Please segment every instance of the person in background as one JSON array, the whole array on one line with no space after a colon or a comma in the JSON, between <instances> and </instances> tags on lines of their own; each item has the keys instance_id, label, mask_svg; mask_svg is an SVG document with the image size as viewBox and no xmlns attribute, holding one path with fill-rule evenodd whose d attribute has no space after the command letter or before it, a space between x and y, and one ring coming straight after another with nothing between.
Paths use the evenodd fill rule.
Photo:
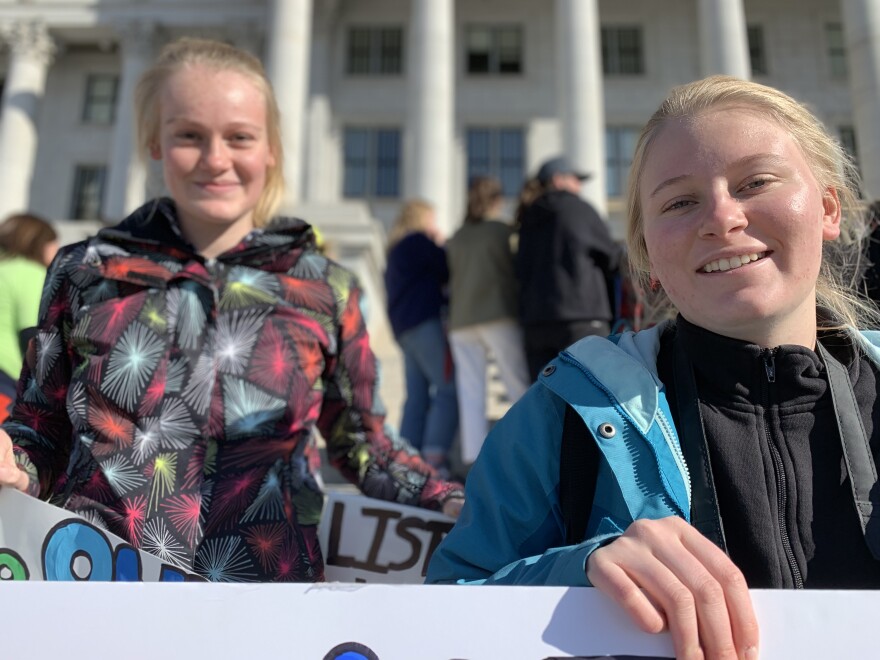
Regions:
<instances>
[{"instance_id":1,"label":"person in background","mask_svg":"<svg viewBox=\"0 0 880 660\"><path fill-rule=\"evenodd\" d=\"M26 346L37 323L41 296L47 268L59 249L56 231L48 221L34 214L19 214L8 217L0 226L0 423L8 416L16 396L16 388Z\"/></svg>"},{"instance_id":2,"label":"person in background","mask_svg":"<svg viewBox=\"0 0 880 660\"><path fill-rule=\"evenodd\" d=\"M402 437L419 450L428 462L445 473L448 469L448 456L458 428L459 417L452 360L448 346L445 325L447 302L446 287L450 276L433 206L421 200L411 200L404 204L389 234L385 279L388 315L392 330L403 353L406 396L399 430Z\"/></svg>"},{"instance_id":3,"label":"person in background","mask_svg":"<svg viewBox=\"0 0 880 660\"><path fill-rule=\"evenodd\" d=\"M849 266L862 255L865 215L856 194L857 173L838 142L808 109L777 89L727 76L714 76L675 88L644 127L634 154L628 189L628 256L636 278L667 297L673 317L650 329L609 338L585 337L553 360L535 385L493 430L466 482L468 499L459 521L434 553L427 575L430 582L576 585L598 587L646 632L669 630L678 658L758 658L760 634L748 589L880 589L879 463L880 451L880 332L856 329L878 327L878 309L859 293L858 276ZM577 466L565 462L573 438L583 450Z\"/></svg>"},{"instance_id":4,"label":"person in background","mask_svg":"<svg viewBox=\"0 0 880 660\"><path fill-rule=\"evenodd\" d=\"M261 63L251 55L218 41L186 38L167 45L136 86L136 104L139 148L161 164L169 197L150 201L116 226L60 251L48 273L37 338L23 366L19 399L0 433L0 485L15 487L77 513L166 562L215 581L321 581L325 572L316 530L324 498L315 475L319 461L312 429L319 428L334 466L369 496L455 513L461 502L461 487L444 481L410 448L384 435L382 407L377 397L377 368L361 313L362 293L355 276L317 252L313 230L303 221L275 215L284 191L278 105Z\"/></svg>"},{"instance_id":5,"label":"person in background","mask_svg":"<svg viewBox=\"0 0 880 660\"><path fill-rule=\"evenodd\" d=\"M489 355L493 356L510 402L516 402L531 384L525 358L522 332L517 319L517 286L511 248L513 228L500 219L503 201L501 184L497 179L477 176L470 185L466 212L463 225L447 243L446 248L450 274L450 305L449 336L454 360L461 425L461 450L463 463L468 466L476 459L489 427L486 413L487 371Z\"/></svg>"},{"instance_id":6,"label":"person in background","mask_svg":"<svg viewBox=\"0 0 880 660\"><path fill-rule=\"evenodd\" d=\"M520 318L523 326L528 367L532 378L536 379L541 369L565 347L585 335L608 335L613 315L612 305L609 296L610 282L618 267L621 250L594 208L579 196L582 184L589 176L579 172L562 156L542 163L535 180L542 193L530 204L523 203L518 215L519 239L516 261L516 271L520 286ZM523 195L534 195L534 183L526 183Z\"/></svg>"}]
</instances>

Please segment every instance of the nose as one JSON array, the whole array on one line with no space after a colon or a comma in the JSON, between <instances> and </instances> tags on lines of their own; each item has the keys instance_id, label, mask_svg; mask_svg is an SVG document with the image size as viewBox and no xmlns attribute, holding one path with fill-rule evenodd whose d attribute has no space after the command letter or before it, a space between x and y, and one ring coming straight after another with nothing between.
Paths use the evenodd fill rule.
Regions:
<instances>
[{"instance_id":1,"label":"nose","mask_svg":"<svg viewBox=\"0 0 880 660\"><path fill-rule=\"evenodd\" d=\"M219 138L214 138L205 143L202 155L202 162L207 169L213 172L220 172L228 169L230 161L229 150L223 139Z\"/></svg>"},{"instance_id":2,"label":"nose","mask_svg":"<svg viewBox=\"0 0 880 660\"><path fill-rule=\"evenodd\" d=\"M706 238L721 237L733 232L741 230L749 224L743 209L736 198L732 196L726 189L715 191L705 208L700 227L700 236Z\"/></svg>"}]
</instances>

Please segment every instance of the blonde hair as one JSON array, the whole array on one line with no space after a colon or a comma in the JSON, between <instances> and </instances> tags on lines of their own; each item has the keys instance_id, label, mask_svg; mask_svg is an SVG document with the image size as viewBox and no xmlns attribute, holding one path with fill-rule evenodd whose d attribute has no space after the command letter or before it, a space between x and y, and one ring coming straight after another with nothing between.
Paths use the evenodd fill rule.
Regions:
<instances>
[{"instance_id":1,"label":"blonde hair","mask_svg":"<svg viewBox=\"0 0 880 660\"><path fill-rule=\"evenodd\" d=\"M426 233L430 226L430 220L435 211L434 206L424 200L417 199L406 202L401 209L388 235L388 250L392 249L397 243L410 234L419 232Z\"/></svg>"},{"instance_id":2,"label":"blonde hair","mask_svg":"<svg viewBox=\"0 0 880 660\"><path fill-rule=\"evenodd\" d=\"M267 138L275 163L267 169L265 186L254 210L253 220L256 227L264 226L275 216L282 201L284 190L283 163L283 151L281 139L280 114L276 98L270 82L260 61L252 55L222 42L206 39L185 37L165 46L155 62L139 79L135 92L137 142L141 156L145 159L152 148L158 143L160 128L160 113L159 100L165 84L172 75L188 67L203 66L219 71L233 71L247 77L261 93L265 101Z\"/></svg>"},{"instance_id":3,"label":"blonde hair","mask_svg":"<svg viewBox=\"0 0 880 660\"><path fill-rule=\"evenodd\" d=\"M875 325L878 318L877 309L863 296L859 295L863 248L867 234L863 204L859 202L857 190L859 178L856 168L840 144L806 107L782 92L770 87L732 77L716 75L674 88L642 130L633 158L628 185L628 243L630 266L634 279L646 290L650 290L650 265L644 234L641 200L641 179L650 149L665 123L671 120L692 118L711 109L722 107L739 107L762 114L785 129L803 153L821 189L833 189L837 192L841 208L841 235L837 240L824 242L822 262L816 288L818 305L829 309L836 323L823 328L839 328L841 323L850 326ZM664 292L651 293L656 317L674 310Z\"/></svg>"}]
</instances>

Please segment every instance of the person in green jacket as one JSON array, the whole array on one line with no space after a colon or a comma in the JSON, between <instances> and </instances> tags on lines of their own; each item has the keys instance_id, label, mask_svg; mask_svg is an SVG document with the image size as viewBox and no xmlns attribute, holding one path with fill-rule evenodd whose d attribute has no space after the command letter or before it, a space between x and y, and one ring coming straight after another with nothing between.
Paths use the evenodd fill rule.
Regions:
<instances>
[{"instance_id":1,"label":"person in green jacket","mask_svg":"<svg viewBox=\"0 0 880 660\"><path fill-rule=\"evenodd\" d=\"M8 217L0 226L0 421L4 420L15 397L17 382L30 330L36 326L42 290L47 267L58 250L57 234L49 222L33 214L19 214Z\"/></svg>"}]
</instances>

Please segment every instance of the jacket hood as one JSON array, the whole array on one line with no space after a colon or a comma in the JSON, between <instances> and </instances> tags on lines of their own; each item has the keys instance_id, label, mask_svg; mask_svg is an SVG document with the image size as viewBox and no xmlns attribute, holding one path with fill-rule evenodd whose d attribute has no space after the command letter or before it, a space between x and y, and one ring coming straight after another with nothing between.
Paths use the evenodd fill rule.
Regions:
<instances>
[{"instance_id":1,"label":"jacket hood","mask_svg":"<svg viewBox=\"0 0 880 660\"><path fill-rule=\"evenodd\" d=\"M97 233L98 242L119 250L118 256L141 256L157 261L183 262L193 260L206 261L184 237L179 226L175 203L169 198L158 198L143 205L116 226L103 229ZM245 265L275 272L287 271L298 261L303 252L315 250L316 245L315 234L311 226L300 218L276 217L266 227L254 229L236 246L217 257L216 261L231 265Z\"/></svg>"}]
</instances>

